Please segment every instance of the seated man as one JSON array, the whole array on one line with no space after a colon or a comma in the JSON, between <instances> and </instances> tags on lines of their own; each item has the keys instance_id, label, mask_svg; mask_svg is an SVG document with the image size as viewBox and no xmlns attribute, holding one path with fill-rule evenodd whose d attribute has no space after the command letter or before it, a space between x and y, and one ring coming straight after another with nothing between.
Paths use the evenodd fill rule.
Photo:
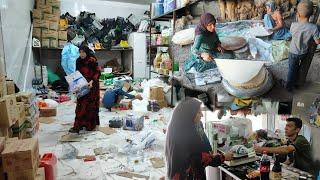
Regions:
<instances>
[{"instance_id":1,"label":"seated man","mask_svg":"<svg viewBox=\"0 0 320 180\"><path fill-rule=\"evenodd\" d=\"M292 37L290 32L284 25L283 17L282 16L280 11L278 10L276 10L276 6L274 1L270 1L266 3L267 12L268 13L264 15L264 22L266 29L273 32L272 39L275 40L287 40L291 38Z\"/></svg>"},{"instance_id":2,"label":"seated man","mask_svg":"<svg viewBox=\"0 0 320 180\"><path fill-rule=\"evenodd\" d=\"M288 140L287 145L278 147L260 147L254 146L255 150L257 153L261 153L265 151L268 153L283 154L287 154L289 158L285 163L286 164L293 164L294 167L307 172L312 173L313 173L313 163L311 152L311 148L310 144L303 135L298 135L302 127L302 123L301 119L297 118L289 118L288 117L287 122L285 129L285 135L287 136Z\"/></svg>"},{"instance_id":3,"label":"seated man","mask_svg":"<svg viewBox=\"0 0 320 180\"><path fill-rule=\"evenodd\" d=\"M142 100L142 98L139 94L135 96L128 93L128 92L130 88L130 84L126 82L125 81L123 88L119 88L105 92L104 96L102 101L105 108L109 109L111 112L111 108L121 101L122 97L125 96L129 98L130 99L137 99Z\"/></svg>"}]
</instances>

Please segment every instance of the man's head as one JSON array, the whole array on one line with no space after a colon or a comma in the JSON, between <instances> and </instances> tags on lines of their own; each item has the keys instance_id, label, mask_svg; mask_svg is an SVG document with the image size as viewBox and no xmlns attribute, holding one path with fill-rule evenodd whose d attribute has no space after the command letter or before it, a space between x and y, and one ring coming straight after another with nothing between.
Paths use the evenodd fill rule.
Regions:
<instances>
[{"instance_id":1,"label":"man's head","mask_svg":"<svg viewBox=\"0 0 320 180\"><path fill-rule=\"evenodd\" d=\"M266 5L267 13L269 14L275 11L276 9L276 5L275 1L271 0L267 2Z\"/></svg>"},{"instance_id":2,"label":"man's head","mask_svg":"<svg viewBox=\"0 0 320 180\"><path fill-rule=\"evenodd\" d=\"M291 137L297 135L298 135L302 127L302 120L298 118L289 118L285 121L287 121L287 123L285 127L285 134L287 137Z\"/></svg>"},{"instance_id":3,"label":"man's head","mask_svg":"<svg viewBox=\"0 0 320 180\"><path fill-rule=\"evenodd\" d=\"M298 4L297 9L297 15L299 19L301 19L305 18L309 19L313 13L313 5L312 1L308 0L303 0Z\"/></svg>"}]
</instances>

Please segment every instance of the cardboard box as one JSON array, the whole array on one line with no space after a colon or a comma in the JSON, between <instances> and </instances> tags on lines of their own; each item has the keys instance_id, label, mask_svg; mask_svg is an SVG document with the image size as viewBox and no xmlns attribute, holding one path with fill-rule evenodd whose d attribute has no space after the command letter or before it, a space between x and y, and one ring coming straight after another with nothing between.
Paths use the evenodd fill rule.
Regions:
<instances>
[{"instance_id":1,"label":"cardboard box","mask_svg":"<svg viewBox=\"0 0 320 180\"><path fill-rule=\"evenodd\" d=\"M42 38L45 39L58 39L58 31L50 30L43 30L42 33Z\"/></svg>"},{"instance_id":2,"label":"cardboard box","mask_svg":"<svg viewBox=\"0 0 320 180\"><path fill-rule=\"evenodd\" d=\"M40 117L49 117L56 116L57 112L57 109L55 108L40 108Z\"/></svg>"},{"instance_id":3,"label":"cardboard box","mask_svg":"<svg viewBox=\"0 0 320 180\"><path fill-rule=\"evenodd\" d=\"M39 25L38 26L34 25L34 27L38 28L49 29L50 25L50 21L44 20L40 20Z\"/></svg>"},{"instance_id":4,"label":"cardboard box","mask_svg":"<svg viewBox=\"0 0 320 180\"><path fill-rule=\"evenodd\" d=\"M48 5L44 5L40 6L40 9L44 12L42 13L46 13L51 14L52 12L52 6ZM45 16L44 17L45 19Z\"/></svg>"},{"instance_id":5,"label":"cardboard box","mask_svg":"<svg viewBox=\"0 0 320 180\"><path fill-rule=\"evenodd\" d=\"M50 39L42 39L41 44L42 47L47 47L47 49L50 45Z\"/></svg>"},{"instance_id":6,"label":"cardboard box","mask_svg":"<svg viewBox=\"0 0 320 180\"><path fill-rule=\"evenodd\" d=\"M45 5L46 0L36 0L35 2L37 10L38 9L42 8L41 7Z\"/></svg>"},{"instance_id":7,"label":"cardboard box","mask_svg":"<svg viewBox=\"0 0 320 180\"><path fill-rule=\"evenodd\" d=\"M18 171L13 171L7 172L8 178L8 180L35 180L37 171L36 167L35 169L24 170Z\"/></svg>"},{"instance_id":8,"label":"cardboard box","mask_svg":"<svg viewBox=\"0 0 320 180\"><path fill-rule=\"evenodd\" d=\"M153 86L151 87L150 88L150 100L155 100L160 101L164 100L165 95L164 97L163 87Z\"/></svg>"},{"instance_id":9,"label":"cardboard box","mask_svg":"<svg viewBox=\"0 0 320 180\"><path fill-rule=\"evenodd\" d=\"M6 142L6 138L4 137L0 137L0 152L2 152L4 150Z\"/></svg>"},{"instance_id":10,"label":"cardboard box","mask_svg":"<svg viewBox=\"0 0 320 180\"><path fill-rule=\"evenodd\" d=\"M67 42L68 41L60 40L58 42L58 46L59 48L63 48L64 46Z\"/></svg>"},{"instance_id":11,"label":"cardboard box","mask_svg":"<svg viewBox=\"0 0 320 180\"><path fill-rule=\"evenodd\" d=\"M42 168L38 168L37 173L35 179L36 180L45 180L45 171L44 167L40 167Z\"/></svg>"},{"instance_id":12,"label":"cardboard box","mask_svg":"<svg viewBox=\"0 0 320 180\"><path fill-rule=\"evenodd\" d=\"M7 138L5 142L5 147L12 143L16 142L17 140L18 142L18 138L16 137L12 137L14 138Z\"/></svg>"},{"instance_id":13,"label":"cardboard box","mask_svg":"<svg viewBox=\"0 0 320 180\"><path fill-rule=\"evenodd\" d=\"M16 94L16 101L18 102L22 102L26 104L30 104L32 99L32 95L33 96L31 92L20 92Z\"/></svg>"},{"instance_id":14,"label":"cardboard box","mask_svg":"<svg viewBox=\"0 0 320 180\"><path fill-rule=\"evenodd\" d=\"M13 81L9 80L6 81L7 95L15 94L15 86Z\"/></svg>"},{"instance_id":15,"label":"cardboard box","mask_svg":"<svg viewBox=\"0 0 320 180\"><path fill-rule=\"evenodd\" d=\"M7 95L0 99L0 126L4 128L7 128L11 126L16 122L17 118L16 100L16 99L15 95Z\"/></svg>"},{"instance_id":16,"label":"cardboard box","mask_svg":"<svg viewBox=\"0 0 320 180\"><path fill-rule=\"evenodd\" d=\"M26 139L14 141L6 146L3 152L2 153L2 159L4 171L8 173L16 171L24 171L37 169L39 162L39 147L38 140L33 138L29 138L31 139ZM14 173L17 174L19 173Z\"/></svg>"},{"instance_id":17,"label":"cardboard box","mask_svg":"<svg viewBox=\"0 0 320 180\"><path fill-rule=\"evenodd\" d=\"M50 30L53 30L58 31L59 27L59 26L58 22L50 22L49 27Z\"/></svg>"},{"instance_id":18,"label":"cardboard box","mask_svg":"<svg viewBox=\"0 0 320 180\"><path fill-rule=\"evenodd\" d=\"M160 108L163 108L168 106L168 105L166 101L167 100L160 100L162 101L157 101L158 105L159 103Z\"/></svg>"},{"instance_id":19,"label":"cardboard box","mask_svg":"<svg viewBox=\"0 0 320 180\"><path fill-rule=\"evenodd\" d=\"M58 23L60 19L60 15L58 14L49 14L45 13L44 16L44 20L48 20L49 21Z\"/></svg>"},{"instance_id":20,"label":"cardboard box","mask_svg":"<svg viewBox=\"0 0 320 180\"><path fill-rule=\"evenodd\" d=\"M17 102L17 107L19 115L17 122L19 127L25 122L26 118L25 111L25 107L23 102Z\"/></svg>"},{"instance_id":21,"label":"cardboard box","mask_svg":"<svg viewBox=\"0 0 320 180\"><path fill-rule=\"evenodd\" d=\"M41 28L33 28L33 37L40 38L41 38Z\"/></svg>"},{"instance_id":22,"label":"cardboard box","mask_svg":"<svg viewBox=\"0 0 320 180\"><path fill-rule=\"evenodd\" d=\"M60 8L61 4L61 2L60 1L56 1L52 0L54 1L50 0L47 0L47 3L46 4L56 8Z\"/></svg>"},{"instance_id":23,"label":"cardboard box","mask_svg":"<svg viewBox=\"0 0 320 180\"><path fill-rule=\"evenodd\" d=\"M0 98L5 97L3 96L7 95L6 80L5 76L1 76L0 74Z\"/></svg>"},{"instance_id":24,"label":"cardboard box","mask_svg":"<svg viewBox=\"0 0 320 180\"><path fill-rule=\"evenodd\" d=\"M13 134L12 129L13 128L7 128L9 127L6 128L0 127L0 136L8 138L11 138Z\"/></svg>"},{"instance_id":25,"label":"cardboard box","mask_svg":"<svg viewBox=\"0 0 320 180\"><path fill-rule=\"evenodd\" d=\"M67 40L67 31L59 31L59 40Z\"/></svg>"},{"instance_id":26,"label":"cardboard box","mask_svg":"<svg viewBox=\"0 0 320 180\"><path fill-rule=\"evenodd\" d=\"M53 8L53 14L60 15L61 15L61 13L60 8L54 7Z\"/></svg>"},{"instance_id":27,"label":"cardboard box","mask_svg":"<svg viewBox=\"0 0 320 180\"><path fill-rule=\"evenodd\" d=\"M43 17L43 14L41 9L34 9L33 11L33 15L32 13L34 19L40 19L40 21Z\"/></svg>"},{"instance_id":28,"label":"cardboard box","mask_svg":"<svg viewBox=\"0 0 320 180\"><path fill-rule=\"evenodd\" d=\"M50 42L50 48L58 48L58 40L56 39L51 39Z\"/></svg>"},{"instance_id":29,"label":"cardboard box","mask_svg":"<svg viewBox=\"0 0 320 180\"><path fill-rule=\"evenodd\" d=\"M40 28L40 26L41 20L37 19L33 19L33 27L36 28Z\"/></svg>"}]
</instances>

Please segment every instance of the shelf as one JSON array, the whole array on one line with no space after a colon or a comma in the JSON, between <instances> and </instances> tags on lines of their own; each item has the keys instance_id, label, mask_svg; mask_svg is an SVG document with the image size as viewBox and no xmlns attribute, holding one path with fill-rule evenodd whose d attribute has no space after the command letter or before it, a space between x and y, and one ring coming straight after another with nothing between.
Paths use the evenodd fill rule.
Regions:
<instances>
[{"instance_id":1,"label":"shelf","mask_svg":"<svg viewBox=\"0 0 320 180\"><path fill-rule=\"evenodd\" d=\"M149 45L148 47L154 48L157 47L170 47L170 45Z\"/></svg>"},{"instance_id":2,"label":"shelf","mask_svg":"<svg viewBox=\"0 0 320 180\"><path fill-rule=\"evenodd\" d=\"M172 19L173 18L173 14L175 11L178 16L180 15L184 15L185 13L184 11L187 7L197 3L201 1L202 0L195 0L195 1L188 4L186 6L175 9L172 11L167 12L159 16L153 17L150 19L153 21L168 21Z\"/></svg>"}]
</instances>

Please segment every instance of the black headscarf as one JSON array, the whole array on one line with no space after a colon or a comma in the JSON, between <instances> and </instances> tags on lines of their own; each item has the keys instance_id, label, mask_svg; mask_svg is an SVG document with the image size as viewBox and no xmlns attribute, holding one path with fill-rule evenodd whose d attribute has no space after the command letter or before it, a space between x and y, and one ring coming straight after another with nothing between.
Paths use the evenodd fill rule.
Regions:
<instances>
[{"instance_id":1,"label":"black headscarf","mask_svg":"<svg viewBox=\"0 0 320 180\"><path fill-rule=\"evenodd\" d=\"M216 19L215 18L212 14L208 13L204 13L206 14L201 15L200 19L200 23L197 26L195 32L196 35L199 35L204 33L209 34L214 33L216 32L209 32L206 27L210 23L214 23L214 24L216 23Z\"/></svg>"},{"instance_id":2,"label":"black headscarf","mask_svg":"<svg viewBox=\"0 0 320 180\"><path fill-rule=\"evenodd\" d=\"M201 139L200 135L197 131L194 120L200 110L201 105L201 101L194 98L190 98L180 102L175 108L171 119L169 124L166 139L166 144L165 151L167 166L167 176L170 180L176 173L184 173L183 171L187 169L190 164L190 158L192 154L197 153L204 152L208 150L205 144Z\"/></svg>"},{"instance_id":3,"label":"black headscarf","mask_svg":"<svg viewBox=\"0 0 320 180\"><path fill-rule=\"evenodd\" d=\"M81 49L83 51L86 53L86 57L85 59L81 59L80 55L76 62L76 69L79 70L80 70L80 67L85 66L89 66L89 68L94 69L97 65L97 60L95 56L93 51L87 46L86 45L82 45L79 49L79 53Z\"/></svg>"}]
</instances>

